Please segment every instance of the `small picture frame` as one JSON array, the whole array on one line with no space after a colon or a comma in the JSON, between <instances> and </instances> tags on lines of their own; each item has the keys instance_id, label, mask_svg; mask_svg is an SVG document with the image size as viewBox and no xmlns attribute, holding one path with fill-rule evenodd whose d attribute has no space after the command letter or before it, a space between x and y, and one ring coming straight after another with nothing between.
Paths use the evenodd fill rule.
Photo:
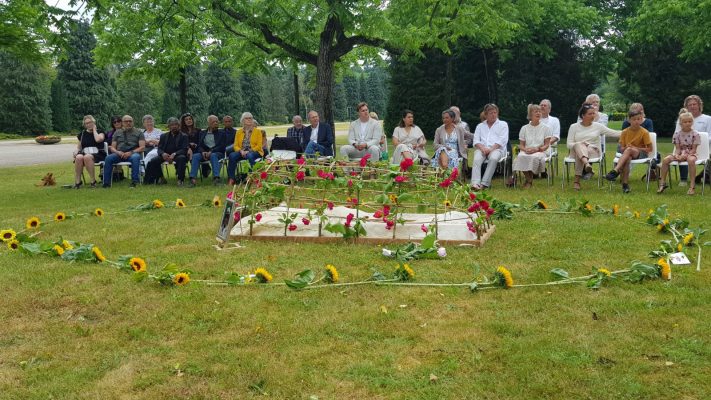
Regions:
<instances>
[{"instance_id":1,"label":"small picture frame","mask_svg":"<svg viewBox=\"0 0 711 400\"><path fill-rule=\"evenodd\" d=\"M223 213L221 220L220 225L218 229L217 236L218 241L225 243L228 241L230 235L231 229L234 223L233 215L235 203L234 199L227 198L225 202Z\"/></svg>"},{"instance_id":2,"label":"small picture frame","mask_svg":"<svg viewBox=\"0 0 711 400\"><path fill-rule=\"evenodd\" d=\"M676 265L687 265L692 263L690 261L684 252L678 252L676 253L670 254L669 261L670 259L671 264Z\"/></svg>"}]
</instances>

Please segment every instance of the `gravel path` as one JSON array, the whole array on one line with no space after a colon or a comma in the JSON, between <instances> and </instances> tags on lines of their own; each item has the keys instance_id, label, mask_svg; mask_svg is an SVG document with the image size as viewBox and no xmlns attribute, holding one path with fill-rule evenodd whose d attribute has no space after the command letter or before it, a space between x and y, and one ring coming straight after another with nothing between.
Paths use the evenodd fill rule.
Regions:
<instances>
[{"instance_id":1,"label":"gravel path","mask_svg":"<svg viewBox=\"0 0 711 400\"><path fill-rule=\"evenodd\" d=\"M60 143L49 145L44 145L36 143L34 139L12 140L6 140L0 141L0 167L7 167L59 163L65 161L71 161L73 152L76 148L76 139L68 138L63 138Z\"/></svg>"}]
</instances>

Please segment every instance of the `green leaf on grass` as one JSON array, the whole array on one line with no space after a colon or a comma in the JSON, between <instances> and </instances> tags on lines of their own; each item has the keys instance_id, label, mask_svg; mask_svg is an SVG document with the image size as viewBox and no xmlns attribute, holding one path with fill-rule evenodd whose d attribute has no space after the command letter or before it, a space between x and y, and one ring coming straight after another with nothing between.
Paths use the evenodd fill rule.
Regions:
<instances>
[{"instance_id":1,"label":"green leaf on grass","mask_svg":"<svg viewBox=\"0 0 711 400\"><path fill-rule=\"evenodd\" d=\"M560 268L555 268L551 270L550 271L556 281L557 280L569 279L569 274L567 271Z\"/></svg>"},{"instance_id":2,"label":"green leaf on grass","mask_svg":"<svg viewBox=\"0 0 711 400\"><path fill-rule=\"evenodd\" d=\"M310 268L306 270L302 271L295 275L295 279L289 280L284 279L287 286L293 289L302 289L307 286L314 280L315 274Z\"/></svg>"}]
</instances>

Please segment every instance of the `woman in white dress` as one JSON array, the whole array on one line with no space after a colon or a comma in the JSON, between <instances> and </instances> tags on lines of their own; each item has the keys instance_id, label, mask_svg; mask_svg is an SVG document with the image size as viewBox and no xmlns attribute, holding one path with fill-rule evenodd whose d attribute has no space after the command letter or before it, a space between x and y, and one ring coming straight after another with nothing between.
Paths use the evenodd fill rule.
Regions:
<instances>
[{"instance_id":1,"label":"woman in white dress","mask_svg":"<svg viewBox=\"0 0 711 400\"><path fill-rule=\"evenodd\" d=\"M392 142L395 149L393 153L392 164L399 164L404 159L411 159L416 162L429 163L429 157L425 151L426 139L420 128L414 124L414 115L412 111L408 110L404 110L399 126L395 128L392 137Z\"/></svg>"},{"instance_id":2,"label":"woman in white dress","mask_svg":"<svg viewBox=\"0 0 711 400\"><path fill-rule=\"evenodd\" d=\"M545 158L545 151L549 148L552 135L549 127L545 124L541 123L541 118L542 114L540 106L536 104L528 104L528 117L529 123L521 128L519 136L519 153L513 163L513 171L522 171L526 179L524 188L531 188L533 181L533 176L544 172L546 167Z\"/></svg>"}]
</instances>

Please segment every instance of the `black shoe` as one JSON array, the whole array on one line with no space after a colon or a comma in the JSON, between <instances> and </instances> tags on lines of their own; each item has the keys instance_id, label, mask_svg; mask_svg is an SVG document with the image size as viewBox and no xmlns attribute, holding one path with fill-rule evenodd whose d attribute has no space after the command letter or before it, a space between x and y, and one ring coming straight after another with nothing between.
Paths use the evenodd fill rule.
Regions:
<instances>
[{"instance_id":1,"label":"black shoe","mask_svg":"<svg viewBox=\"0 0 711 400\"><path fill-rule=\"evenodd\" d=\"M92 188L96 188L97 186L97 185L96 181L94 181L90 183L90 187Z\"/></svg>"},{"instance_id":2,"label":"black shoe","mask_svg":"<svg viewBox=\"0 0 711 400\"><path fill-rule=\"evenodd\" d=\"M190 178L190 181L189 186L191 187L195 187L197 183L196 178Z\"/></svg>"},{"instance_id":3,"label":"black shoe","mask_svg":"<svg viewBox=\"0 0 711 400\"><path fill-rule=\"evenodd\" d=\"M82 185L82 182L78 182L80 183L76 183L71 187L74 189L80 189Z\"/></svg>"},{"instance_id":4,"label":"black shoe","mask_svg":"<svg viewBox=\"0 0 711 400\"><path fill-rule=\"evenodd\" d=\"M606 173L605 179L609 181L615 181L619 174L616 170L612 169L607 175Z\"/></svg>"},{"instance_id":5,"label":"black shoe","mask_svg":"<svg viewBox=\"0 0 711 400\"><path fill-rule=\"evenodd\" d=\"M167 184L167 180L163 177L159 178L156 182L156 184L160 185L164 185Z\"/></svg>"},{"instance_id":6,"label":"black shoe","mask_svg":"<svg viewBox=\"0 0 711 400\"><path fill-rule=\"evenodd\" d=\"M213 177L213 185L217 186L220 185L221 185L221 178L216 176L217 177Z\"/></svg>"},{"instance_id":7,"label":"black shoe","mask_svg":"<svg viewBox=\"0 0 711 400\"><path fill-rule=\"evenodd\" d=\"M112 186L109 184L102 184L102 188L109 188Z\"/></svg>"},{"instance_id":8,"label":"black shoe","mask_svg":"<svg viewBox=\"0 0 711 400\"><path fill-rule=\"evenodd\" d=\"M134 181L132 181L130 185L130 188L136 188L138 184L138 182Z\"/></svg>"},{"instance_id":9,"label":"black shoe","mask_svg":"<svg viewBox=\"0 0 711 400\"><path fill-rule=\"evenodd\" d=\"M184 181L182 180L178 180L177 182L177 186L179 186L179 187L184 185Z\"/></svg>"},{"instance_id":10,"label":"black shoe","mask_svg":"<svg viewBox=\"0 0 711 400\"><path fill-rule=\"evenodd\" d=\"M630 188L628 184L623 184L622 187L623 193L630 193Z\"/></svg>"}]
</instances>

